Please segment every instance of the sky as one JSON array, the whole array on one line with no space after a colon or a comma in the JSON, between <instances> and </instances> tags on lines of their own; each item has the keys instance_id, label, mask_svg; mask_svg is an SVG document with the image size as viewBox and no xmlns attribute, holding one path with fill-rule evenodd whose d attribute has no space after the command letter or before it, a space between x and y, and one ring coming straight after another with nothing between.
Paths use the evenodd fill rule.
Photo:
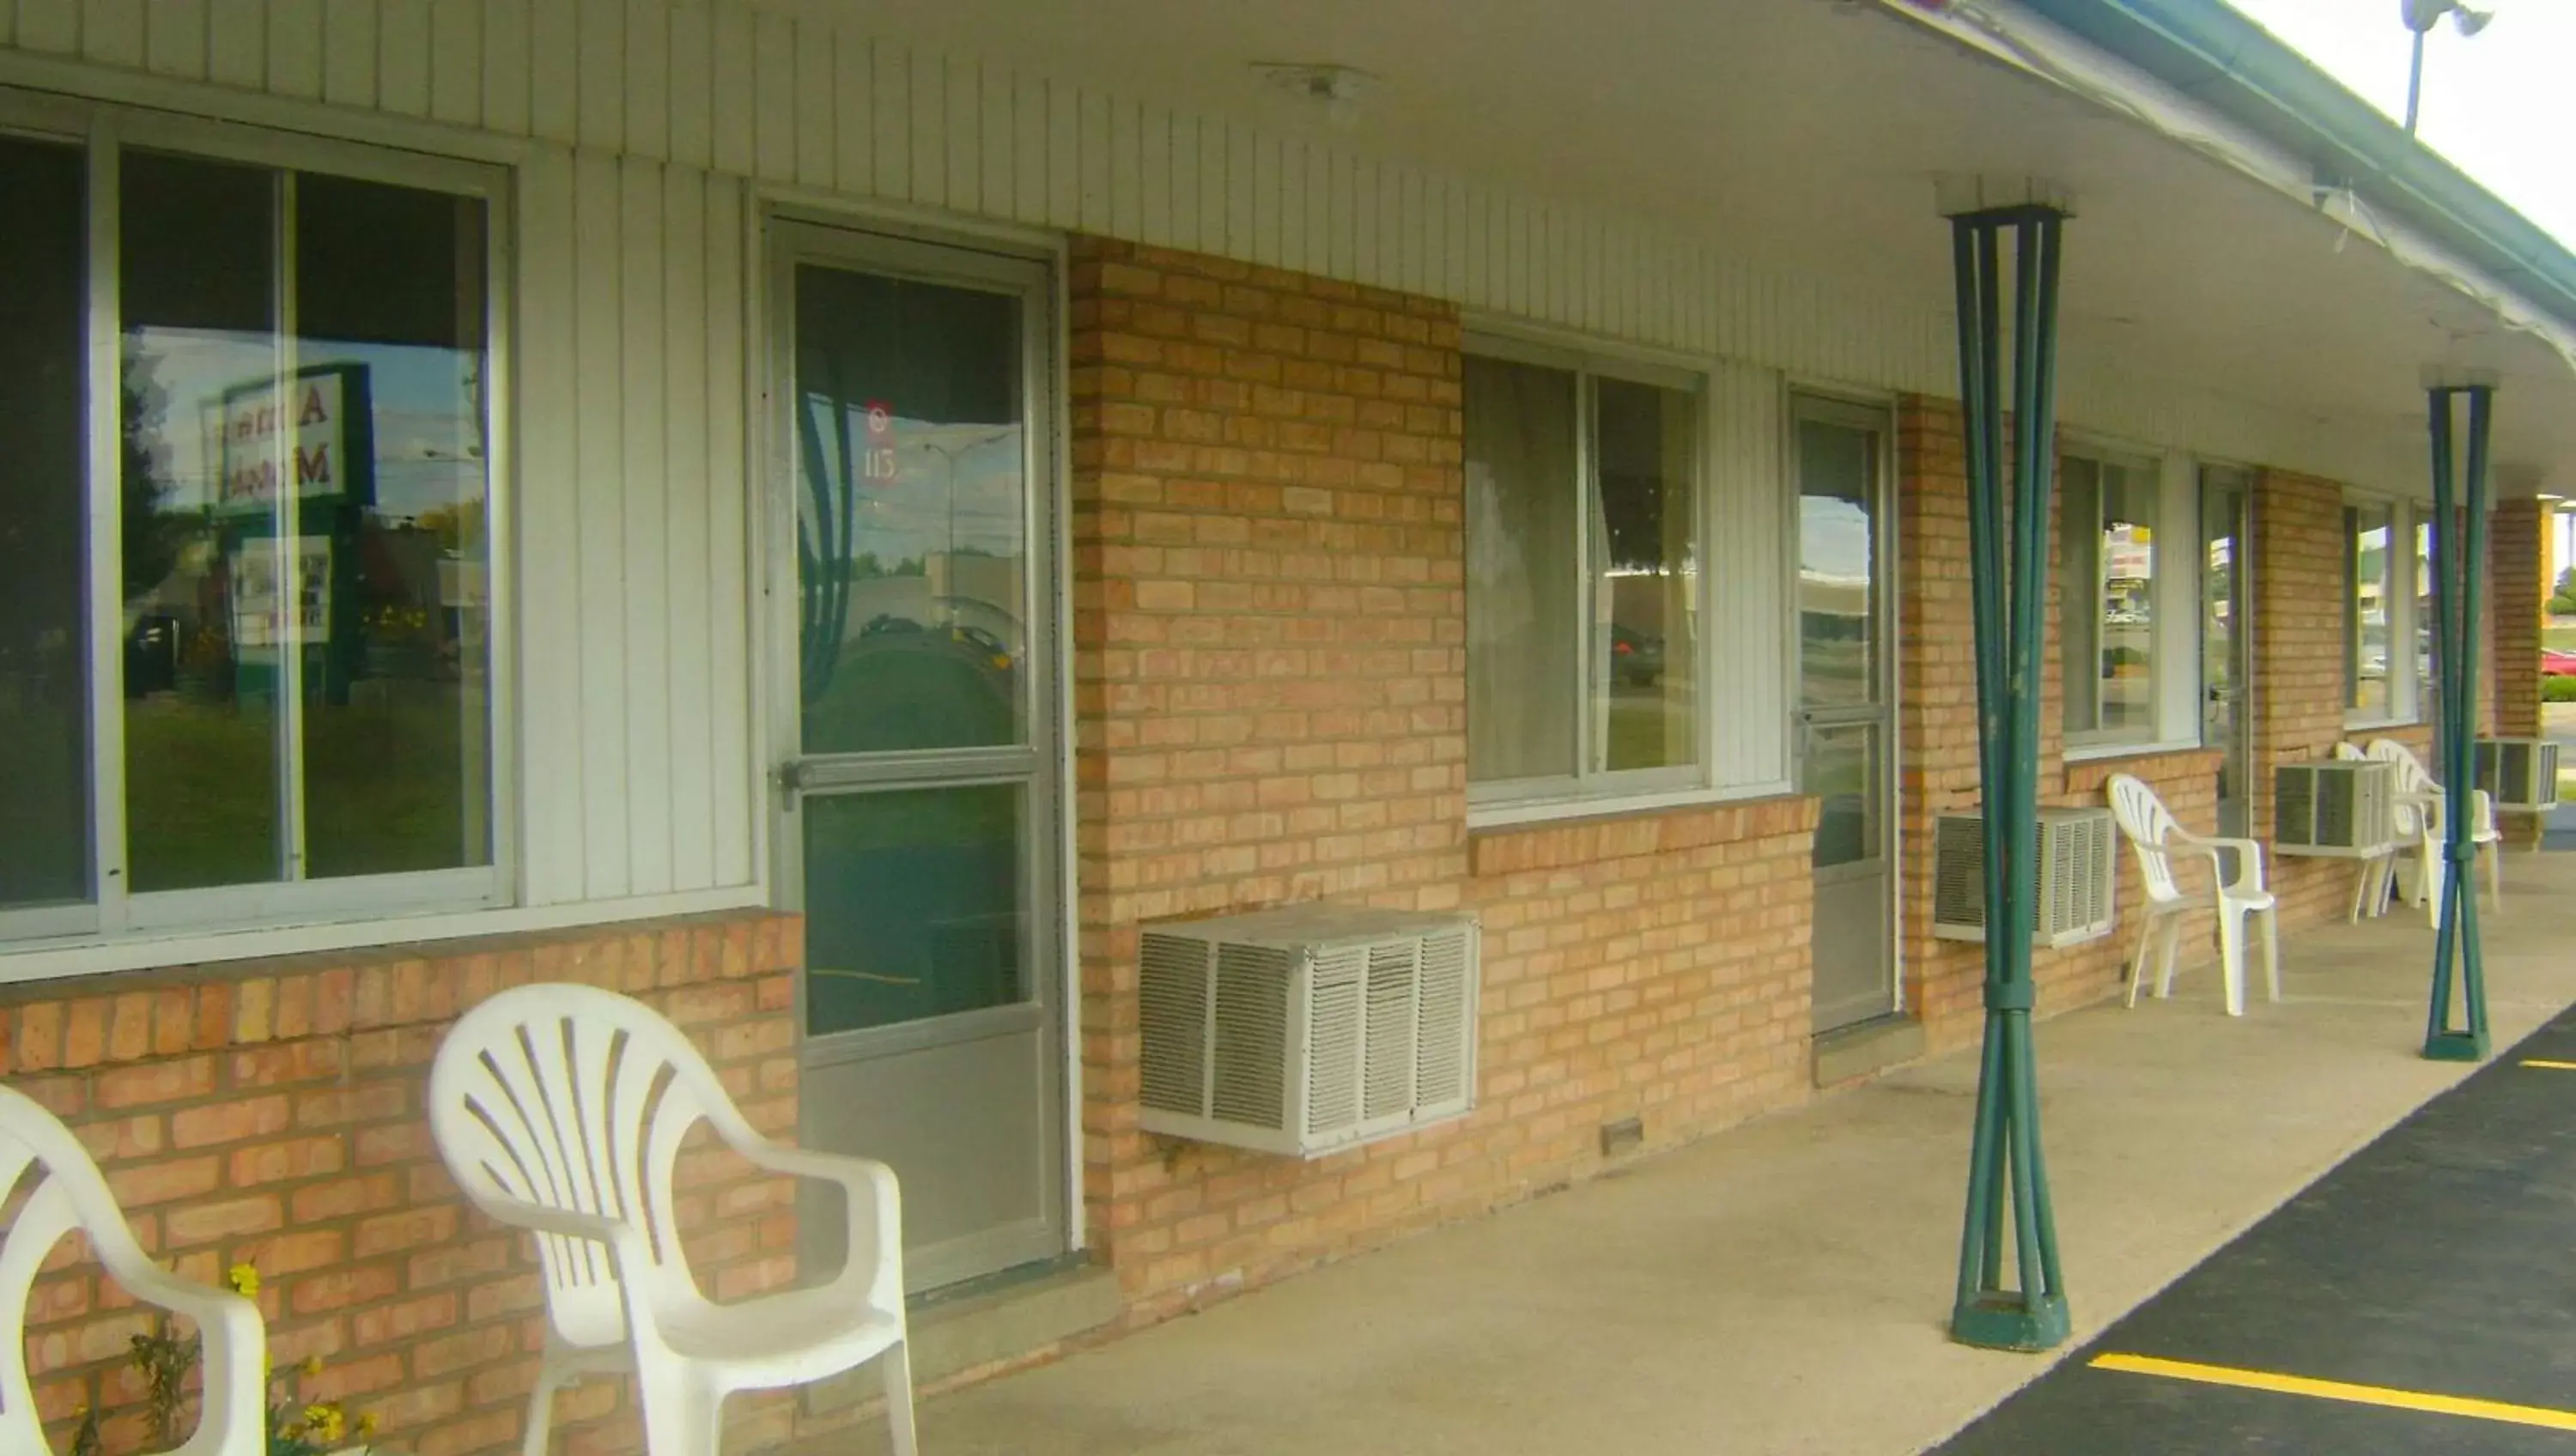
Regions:
<instances>
[{"instance_id":1,"label":"sky","mask_svg":"<svg viewBox=\"0 0 2576 1456\"><path fill-rule=\"evenodd\" d=\"M2418 138L2565 243L2576 249L2576 158L2569 149L2576 132L2576 0L2474 0L2495 18L2475 37L2464 37L2446 20L2428 37ZM2400 19L2401 0L2231 0L2235 7L2305 54L2354 92L2396 118L2403 118L2412 36Z\"/></svg>"},{"instance_id":2,"label":"sky","mask_svg":"<svg viewBox=\"0 0 2576 1456\"><path fill-rule=\"evenodd\" d=\"M2464 37L2446 20L2427 37L2418 137L2570 248L2576 250L2576 0L2472 0L2495 19L2475 37ZM2401 120L2405 108L2411 35L2400 19L2401 0L2231 0L2235 7L2296 48L2365 99ZM2559 561L2576 560L2576 516L2560 515Z\"/></svg>"}]
</instances>

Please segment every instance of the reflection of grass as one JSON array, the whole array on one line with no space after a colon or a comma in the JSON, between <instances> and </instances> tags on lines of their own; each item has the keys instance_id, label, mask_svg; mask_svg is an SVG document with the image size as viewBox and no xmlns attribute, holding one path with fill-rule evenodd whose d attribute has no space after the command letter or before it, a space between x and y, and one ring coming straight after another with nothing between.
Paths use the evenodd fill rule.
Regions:
<instances>
[{"instance_id":1,"label":"reflection of grass","mask_svg":"<svg viewBox=\"0 0 2576 1456\"><path fill-rule=\"evenodd\" d=\"M2576 651L2576 621L2561 620L2554 622L2543 629L2542 646L2554 649Z\"/></svg>"},{"instance_id":2,"label":"reflection of grass","mask_svg":"<svg viewBox=\"0 0 2576 1456\"><path fill-rule=\"evenodd\" d=\"M273 717L262 708L157 697L128 704L126 716L128 884L136 892L268 881L278 878L276 732Z\"/></svg>"},{"instance_id":3,"label":"reflection of grass","mask_svg":"<svg viewBox=\"0 0 2576 1456\"><path fill-rule=\"evenodd\" d=\"M1690 707L1686 701L1666 700L1658 689L1614 696L1608 716L1605 766L1613 771L1679 766L1695 761L1690 744Z\"/></svg>"},{"instance_id":4,"label":"reflection of grass","mask_svg":"<svg viewBox=\"0 0 2576 1456\"><path fill-rule=\"evenodd\" d=\"M308 874L316 877L432 870L486 858L485 846L478 844L469 858L463 845L465 793L460 759L461 715L451 690L425 688L410 700L313 708L306 716L307 830ZM479 798L488 792L480 781L470 791Z\"/></svg>"},{"instance_id":5,"label":"reflection of grass","mask_svg":"<svg viewBox=\"0 0 2576 1456\"><path fill-rule=\"evenodd\" d=\"M808 795L804 800L807 859L833 861L874 851L983 846L1017 842L1020 793L1008 784L952 789L907 790L860 794Z\"/></svg>"},{"instance_id":6,"label":"reflection of grass","mask_svg":"<svg viewBox=\"0 0 2576 1456\"><path fill-rule=\"evenodd\" d=\"M805 710L803 749L806 753L867 752L1011 744L1020 738L1008 679L965 651L951 650L939 637L908 635L882 647L864 639L845 650L824 694Z\"/></svg>"},{"instance_id":7,"label":"reflection of grass","mask_svg":"<svg viewBox=\"0 0 2576 1456\"><path fill-rule=\"evenodd\" d=\"M273 881L280 873L275 717L262 706L158 697L127 704L128 850L132 888L138 892ZM459 713L449 688L404 692L401 684L380 701L310 708L305 720L307 872L313 878L447 868L488 858L482 845L465 854Z\"/></svg>"},{"instance_id":8,"label":"reflection of grass","mask_svg":"<svg viewBox=\"0 0 2576 1456\"><path fill-rule=\"evenodd\" d=\"M803 804L809 981L807 990L809 1029L817 1035L969 1010L1018 998L1023 950L1019 925L1022 791L1013 784L807 797Z\"/></svg>"}]
</instances>

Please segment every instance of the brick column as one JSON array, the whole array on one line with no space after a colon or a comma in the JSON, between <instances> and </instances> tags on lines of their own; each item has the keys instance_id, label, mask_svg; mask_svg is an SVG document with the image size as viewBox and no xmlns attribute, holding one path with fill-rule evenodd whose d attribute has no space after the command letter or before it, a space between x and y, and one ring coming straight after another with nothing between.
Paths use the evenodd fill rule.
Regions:
<instances>
[{"instance_id":1,"label":"brick column","mask_svg":"<svg viewBox=\"0 0 2576 1456\"><path fill-rule=\"evenodd\" d=\"M2250 816L2256 838L2271 839L2274 769L2280 765L2329 757L2345 735L2343 490L2334 480L2267 468L2255 476L2251 534L2253 745ZM2283 927L2323 922L2344 913L2351 891L2352 865L2344 860L2275 856L2271 882L2281 901Z\"/></svg>"},{"instance_id":2,"label":"brick column","mask_svg":"<svg viewBox=\"0 0 2576 1456\"><path fill-rule=\"evenodd\" d=\"M1898 404L1897 457L1899 823L1902 842L1899 937L1909 1010L1922 1020L1935 1049L1972 1040L1982 1024L1982 951L1974 944L1937 938L1933 933L1933 835L1938 815L1976 805L1980 791L1969 514L1962 414L1957 402L1909 395Z\"/></svg>"},{"instance_id":3,"label":"brick column","mask_svg":"<svg viewBox=\"0 0 2576 1456\"><path fill-rule=\"evenodd\" d=\"M2489 644L2492 656L2494 731L2501 737L2533 737L2542 735L2539 658L2549 593L2548 503L2535 499L2510 499L2497 504L2489 527ZM2508 845L2536 846L2544 821L2535 815L2504 815L2499 821Z\"/></svg>"},{"instance_id":4,"label":"brick column","mask_svg":"<svg viewBox=\"0 0 2576 1456\"><path fill-rule=\"evenodd\" d=\"M1344 1159L1315 1165L1150 1139L1137 1128L1139 926L1148 921L1337 895L1422 910L1462 905L1465 874L1465 640L1460 323L1451 305L1210 257L1078 238L1071 270L1077 838L1086 1203L1094 1239L1148 1315L1318 1256L1329 1236L1309 1218L1326 1206L1365 1220L1368 1203L1344 1198Z\"/></svg>"}]
</instances>

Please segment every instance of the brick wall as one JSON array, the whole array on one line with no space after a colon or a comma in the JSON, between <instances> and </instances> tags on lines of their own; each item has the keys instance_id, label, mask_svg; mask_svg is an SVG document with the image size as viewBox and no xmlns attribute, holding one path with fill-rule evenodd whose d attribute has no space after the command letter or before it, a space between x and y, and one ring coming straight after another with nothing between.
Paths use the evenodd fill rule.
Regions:
<instances>
[{"instance_id":1,"label":"brick wall","mask_svg":"<svg viewBox=\"0 0 2576 1456\"><path fill-rule=\"evenodd\" d=\"M1650 1143L1671 1143L1804 1093L1806 872L1813 808L1801 799L1469 837L1466 826L1460 322L1449 305L1211 258L1083 239L1072 264L1076 713L1086 1203L1097 1251L1119 1272L1135 1323L1598 1168L1601 1122L1641 1115ZM1421 909L1478 908L1487 923L1479 1111L1470 1119L1310 1164L1149 1137L1136 1127L1138 929L1155 920L1327 896Z\"/></svg>"},{"instance_id":2,"label":"brick wall","mask_svg":"<svg viewBox=\"0 0 2576 1456\"><path fill-rule=\"evenodd\" d=\"M2525 737L2542 735L2539 654L2551 587L2547 545L2548 503L2530 498L2500 502L2490 523L2489 564L2491 586L2488 642L2493 666L2489 701L2493 704L2495 731L2500 736ZM2537 815L2505 815L2498 821L2509 845L2536 846L2545 822Z\"/></svg>"},{"instance_id":3,"label":"brick wall","mask_svg":"<svg viewBox=\"0 0 2576 1456\"><path fill-rule=\"evenodd\" d=\"M186 1276L213 1284L238 1261L258 1266L271 1355L280 1368L314 1355L326 1363L303 1391L379 1417L389 1448L420 1456L516 1450L540 1342L542 1294L532 1245L467 1208L439 1162L424 1114L428 1067L443 1031L464 1008L502 988L535 980L577 980L635 994L689 1030L757 1127L787 1138L797 1125L791 969L801 962L801 927L793 918L746 914L494 942L454 943L17 987L0 1006L0 1075L66 1119L101 1163L144 1248ZM109 1412L109 1452L140 1448L139 1386L124 1361L128 1338L154 1321L96 1269L75 1237L56 1251L31 1300L29 1359L40 1409L66 1451L69 1421L84 1404ZM681 1157L679 1219L693 1264L718 1298L741 1297L793 1280L793 1205L786 1186L720 1151L694 1146ZM619 1384L593 1381L557 1399L557 1451L633 1451L641 1435ZM789 1412L782 1402L738 1402L736 1442L784 1434Z\"/></svg>"},{"instance_id":4,"label":"brick wall","mask_svg":"<svg viewBox=\"0 0 2576 1456\"><path fill-rule=\"evenodd\" d=\"M2250 785L2250 821L2257 836L2269 842L2274 821L2273 768L2332 756L2335 744L2345 739L2343 489L2336 481L2269 468L2256 474L2252 512L2252 734L2255 763ZM2269 866L2283 928L2320 923L2347 913L2356 870L2349 860L2274 855Z\"/></svg>"}]
</instances>

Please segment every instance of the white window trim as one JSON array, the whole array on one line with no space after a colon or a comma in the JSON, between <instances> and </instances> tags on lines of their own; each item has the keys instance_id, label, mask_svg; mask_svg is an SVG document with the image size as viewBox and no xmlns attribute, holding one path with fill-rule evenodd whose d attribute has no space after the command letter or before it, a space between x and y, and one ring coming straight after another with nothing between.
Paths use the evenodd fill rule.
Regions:
<instances>
[{"instance_id":1,"label":"white window trim","mask_svg":"<svg viewBox=\"0 0 2576 1456\"><path fill-rule=\"evenodd\" d=\"M2209 746L2195 737L2144 742L2128 740L2071 744L2063 752L2063 761L2070 763L2153 757L2200 751Z\"/></svg>"},{"instance_id":2,"label":"white window trim","mask_svg":"<svg viewBox=\"0 0 2576 1456\"><path fill-rule=\"evenodd\" d=\"M390 917L412 939L492 932L519 892L519 806L515 687L517 670L512 399L512 174L487 163L91 101L19 92L0 84L0 128L82 149L88 174L89 292L85 306L89 369L83 490L87 511L92 900L0 911L0 984L110 971L183 959L223 959L387 942ZM353 178L474 198L484 204L487 665L489 864L415 874L344 877L133 894L124 890L125 852L122 633L103 624L122 623L120 544L114 532L121 441L115 412L94 402L119 398L117 161L127 145L220 161ZM593 913L539 917L551 925L618 917Z\"/></svg>"},{"instance_id":3,"label":"white window trim","mask_svg":"<svg viewBox=\"0 0 2576 1456\"><path fill-rule=\"evenodd\" d=\"M1684 393L1693 401L1695 484L1692 531L1700 574L1692 589L1700 625L1693 669L1703 689L1695 765L1469 783L1467 824L1474 829L1642 812L1785 792L1785 786L1716 785L1718 717L1705 689L1714 679L1717 654L1711 591L1712 535L1716 463L1708 371L1676 356L1505 324L1479 323L1463 339L1462 354L1573 372L1577 379L1577 478L1584 491L1595 491L1593 381L1604 378L1647 384ZM1577 753L1589 755L1589 729L1577 732ZM1570 630L1587 637L1589 608ZM1579 641L1577 663L1589 663L1590 643ZM1588 495L1577 524L1589 530ZM1587 539L1578 539L1576 550L1588 556Z\"/></svg>"},{"instance_id":4,"label":"white window trim","mask_svg":"<svg viewBox=\"0 0 2576 1456\"><path fill-rule=\"evenodd\" d=\"M2347 489L2339 501L2337 534L2339 558L2350 549L2339 512L2351 506L2386 507L2390 513L2389 580L2387 588L2387 628L2391 669L2387 679L2388 707L2379 713L2362 712L2348 706L2354 684L2347 678L2339 689L2347 702L2341 717L2346 733L2412 727L2427 722L2427 706L2420 691L2421 680L2414 666L2413 642L2426 625L2416 622L2417 580L2415 549L2417 523L2431 515L2430 504L2402 496ZM2338 615L2348 628L2353 620L2349 600L2338 600ZM2406 669L2402 675L2395 670L2402 653ZM2351 643L2339 640L2339 652L2349 652Z\"/></svg>"},{"instance_id":5,"label":"white window trim","mask_svg":"<svg viewBox=\"0 0 2576 1456\"><path fill-rule=\"evenodd\" d=\"M2063 735L2062 760L2072 762L2188 751L2201 746L2200 659L2198 460L2189 454L2091 434L2063 432L2057 448L2058 475L2068 457L2119 466L2151 475L2156 482L2157 512L2150 648L2150 695L2154 722L2144 731L2073 730ZM2061 694L2068 690L2066 655L2062 637L2056 654ZM2068 564L2059 562L2057 583L2061 598L2073 576ZM2193 550L2176 560L2174 542L2195 542Z\"/></svg>"}]
</instances>

